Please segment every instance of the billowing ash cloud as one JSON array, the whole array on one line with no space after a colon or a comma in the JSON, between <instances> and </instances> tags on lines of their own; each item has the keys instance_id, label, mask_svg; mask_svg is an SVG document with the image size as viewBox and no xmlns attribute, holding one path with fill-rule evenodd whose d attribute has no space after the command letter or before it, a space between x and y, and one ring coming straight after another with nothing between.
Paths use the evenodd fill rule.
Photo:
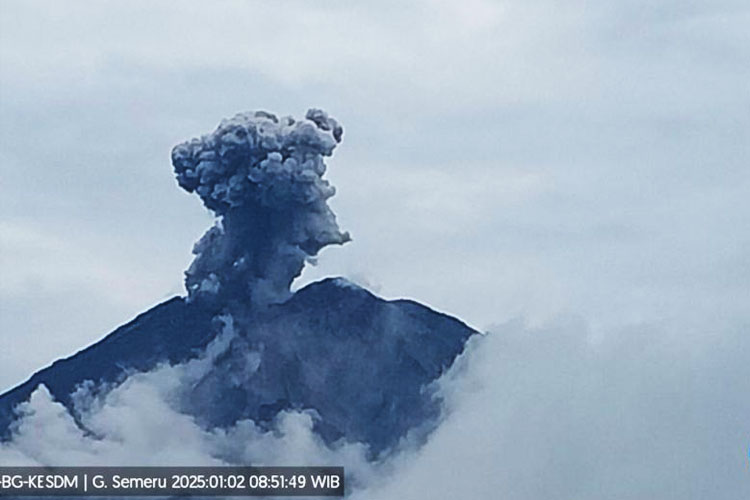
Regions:
<instances>
[{"instance_id":1,"label":"billowing ash cloud","mask_svg":"<svg viewBox=\"0 0 750 500\"><path fill-rule=\"evenodd\" d=\"M177 145L172 152L172 160L179 185L189 192L197 192L207 208L219 216L219 220L196 244L193 251L196 257L186 273L186 285L190 298L250 300L256 304L283 300L288 296L291 283L301 272L306 259L315 256L325 245L346 243L349 239L348 233L341 232L327 201L336 191L323 177L326 167L323 158L331 155L343 134L343 128L323 111L311 108L302 121L262 111L243 113L222 122L214 133Z\"/></svg>"}]
</instances>

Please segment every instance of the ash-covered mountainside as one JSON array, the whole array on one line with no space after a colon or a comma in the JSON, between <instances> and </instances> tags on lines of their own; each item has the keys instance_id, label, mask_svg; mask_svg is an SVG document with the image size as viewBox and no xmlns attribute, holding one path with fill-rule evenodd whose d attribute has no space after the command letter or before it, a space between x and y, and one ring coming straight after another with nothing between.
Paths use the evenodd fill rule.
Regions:
<instances>
[{"instance_id":1,"label":"ash-covered mountainside","mask_svg":"<svg viewBox=\"0 0 750 500\"><path fill-rule=\"evenodd\" d=\"M460 353L467 338L475 332L460 321L408 300L386 301L338 277L313 283L295 293L287 302L269 307L261 313L236 318L236 335L230 347L191 392L182 410L194 415L204 426L228 426L245 417L260 423L271 421L279 411L287 409L315 409L320 417L316 429L328 442L341 438L366 442L375 454L396 444L406 433L432 421L438 409L435 402L423 388L442 373ZM76 386L87 380L109 383L119 381L134 371L149 371L162 362L180 363L198 355L220 330L209 311L182 298L173 298L151 309L88 348L33 375L27 382L0 396L0 428L4 437L9 437L14 407L26 399L41 383L48 387L53 397L74 412L70 396Z\"/></svg>"},{"instance_id":2,"label":"ash-covered mountainside","mask_svg":"<svg viewBox=\"0 0 750 500\"><path fill-rule=\"evenodd\" d=\"M216 131L177 145L171 155L177 182L186 192L195 193L216 217L215 223L194 246L195 259L185 273L186 298L172 298L118 329L98 343L33 375L30 380L0 397L0 439L12 439L17 408L43 383L54 399L63 404L81 428L86 431L85 409L78 408L75 394L79 387L89 397L102 397L134 373L155 373L166 363L183 367L198 359L204 370L185 381L167 398L176 411L191 415L204 429L227 428L246 418L262 429L273 431L274 419L281 411L315 411L315 431L327 444L341 440L368 444L371 459L394 447L409 431L426 432L436 423L439 407L428 388L452 363L474 331L457 320L411 301L385 301L341 278L324 280L292 293L289 286L324 246L348 243L349 233L341 231L327 200L336 192L324 177L327 167L324 161L342 139L343 128L322 110L310 109L302 120L261 111L242 113L221 122Z\"/></svg>"}]
</instances>

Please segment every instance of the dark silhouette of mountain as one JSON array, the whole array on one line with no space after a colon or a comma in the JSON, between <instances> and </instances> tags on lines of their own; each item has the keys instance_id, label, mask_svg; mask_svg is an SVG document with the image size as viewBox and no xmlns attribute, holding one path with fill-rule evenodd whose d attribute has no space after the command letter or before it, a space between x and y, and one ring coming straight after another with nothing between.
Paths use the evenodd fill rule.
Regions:
<instances>
[{"instance_id":1,"label":"dark silhouette of mountain","mask_svg":"<svg viewBox=\"0 0 750 500\"><path fill-rule=\"evenodd\" d=\"M233 304L222 312L232 316L234 333L228 348L213 360L213 365L189 391L180 408L206 427L227 426L247 417L264 427L282 410L315 410L318 416L315 429L328 443L342 438L367 443L373 456L392 448L411 431L429 430L439 412L439 404L426 388L450 366L475 330L456 319L409 300L386 301L343 279L331 278L305 286L284 303L257 308ZM147 372L165 361L175 365L199 356L223 328L217 311L177 296L136 317L95 344L34 374L28 381L0 396L0 435L4 439L11 437L14 406L26 400L40 384L45 384L54 398L72 410L71 393L85 380L109 384L121 382L130 372Z\"/></svg>"}]
</instances>

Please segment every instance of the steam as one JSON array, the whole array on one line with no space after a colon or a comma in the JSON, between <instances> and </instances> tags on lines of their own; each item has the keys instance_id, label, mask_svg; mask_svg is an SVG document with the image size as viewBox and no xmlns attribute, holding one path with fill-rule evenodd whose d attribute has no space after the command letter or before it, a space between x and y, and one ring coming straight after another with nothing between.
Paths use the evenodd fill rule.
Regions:
<instances>
[{"instance_id":1,"label":"steam","mask_svg":"<svg viewBox=\"0 0 750 500\"><path fill-rule=\"evenodd\" d=\"M222 122L214 133L177 145L172 152L172 160L179 185L187 191L198 194L207 208L220 218L196 244L193 251L196 257L186 273L186 286L190 299L203 299L220 303L230 300L249 301L256 304L281 301L288 297L291 283L302 271L305 262L329 244L343 244L350 239L348 233L341 232L327 201L336 191L323 177L326 167L323 158L331 155L343 134L343 128L322 110L310 109L303 120L297 121L290 117L279 118L265 111L243 113Z\"/></svg>"}]
</instances>

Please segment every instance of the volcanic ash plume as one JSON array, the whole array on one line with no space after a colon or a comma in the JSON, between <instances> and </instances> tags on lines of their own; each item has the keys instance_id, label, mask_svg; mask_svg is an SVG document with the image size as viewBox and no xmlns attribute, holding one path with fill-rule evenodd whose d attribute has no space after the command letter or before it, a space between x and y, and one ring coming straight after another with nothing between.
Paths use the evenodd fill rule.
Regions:
<instances>
[{"instance_id":1,"label":"volcanic ash plume","mask_svg":"<svg viewBox=\"0 0 750 500\"><path fill-rule=\"evenodd\" d=\"M342 136L343 128L322 110L310 109L303 120L297 121L290 117L277 118L274 114L261 111L238 114L232 119L222 121L214 133L177 145L172 152L172 161L179 185L189 192L197 192L207 208L218 216L217 222L196 244L193 250L196 257L186 272L186 287L190 298L223 303L228 299L249 300L256 304L282 301L288 297L290 284L301 272L306 260L316 255L320 249L329 244L343 244L349 240L349 233L341 232L327 201L336 191L323 177L326 167L322 157L330 156Z\"/></svg>"}]
</instances>

